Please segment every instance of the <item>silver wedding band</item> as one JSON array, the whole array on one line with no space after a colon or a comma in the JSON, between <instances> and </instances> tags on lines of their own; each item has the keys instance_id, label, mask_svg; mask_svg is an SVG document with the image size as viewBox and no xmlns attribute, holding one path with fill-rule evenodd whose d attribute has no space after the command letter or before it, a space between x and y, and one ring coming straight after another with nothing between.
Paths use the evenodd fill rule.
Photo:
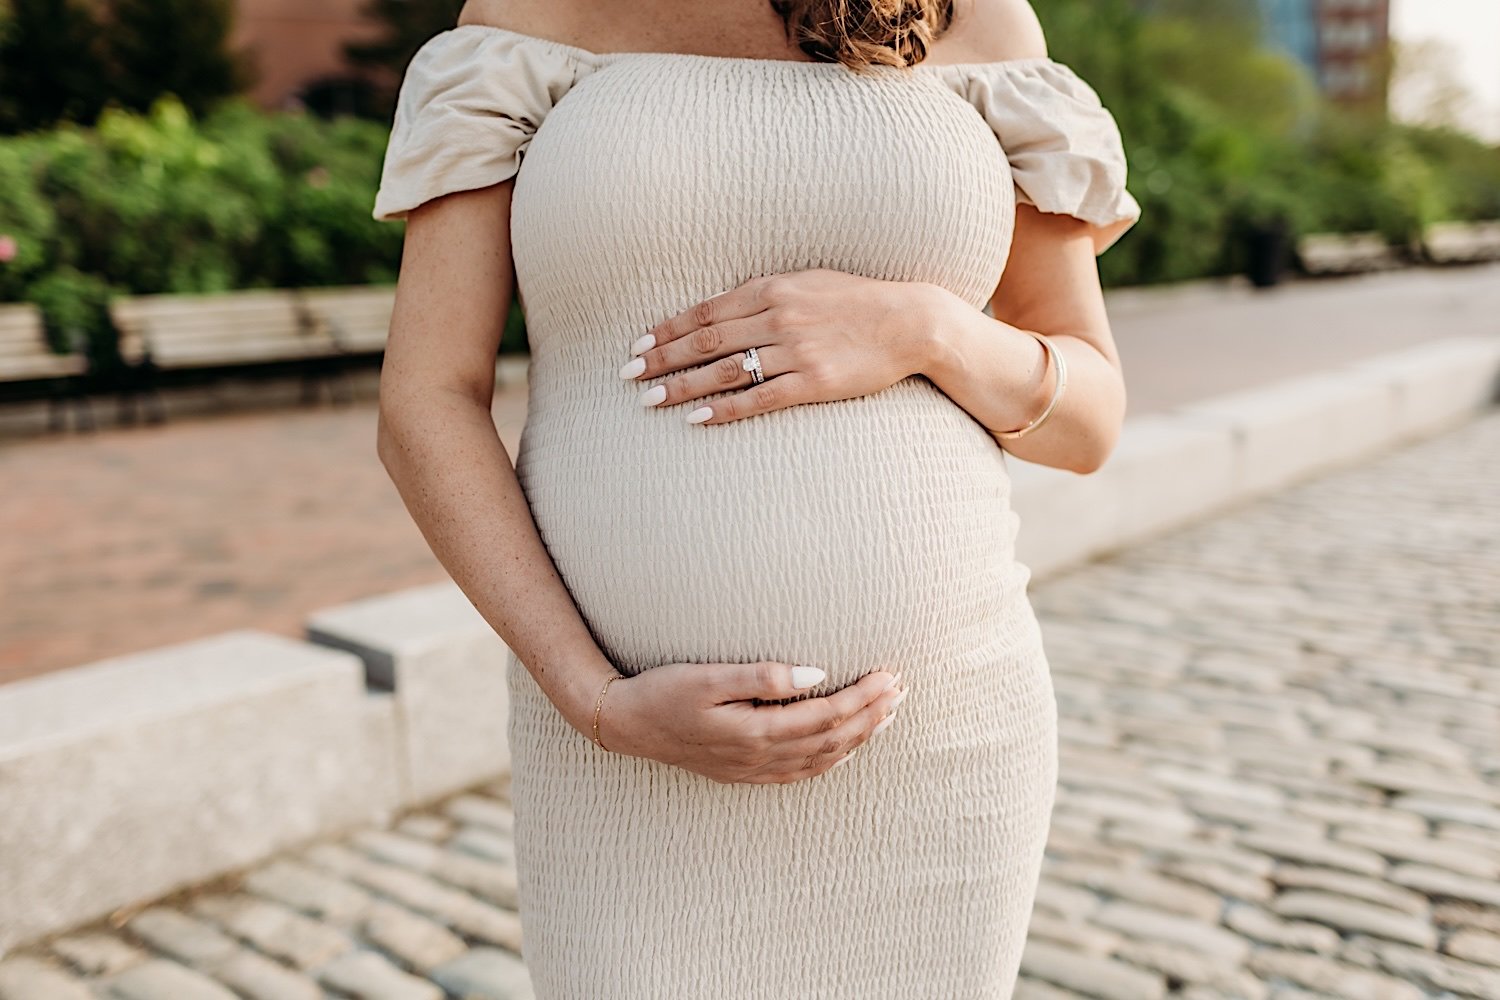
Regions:
<instances>
[{"instance_id":1,"label":"silver wedding band","mask_svg":"<svg viewBox=\"0 0 1500 1000\"><path fill-rule=\"evenodd\" d=\"M753 383L758 385L764 382L765 378L757 348L751 347L745 350L745 358L742 364L742 368L751 374Z\"/></svg>"}]
</instances>

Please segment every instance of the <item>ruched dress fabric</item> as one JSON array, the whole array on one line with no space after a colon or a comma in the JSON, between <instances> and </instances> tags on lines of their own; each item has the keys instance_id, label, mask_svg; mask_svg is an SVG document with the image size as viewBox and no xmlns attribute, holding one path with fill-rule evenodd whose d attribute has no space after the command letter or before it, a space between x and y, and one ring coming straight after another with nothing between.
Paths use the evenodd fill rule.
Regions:
<instances>
[{"instance_id":1,"label":"ruched dress fabric","mask_svg":"<svg viewBox=\"0 0 1500 1000\"><path fill-rule=\"evenodd\" d=\"M1101 252L1136 219L1118 128L1093 91L1065 66L1047 59L853 70L838 64L654 52L599 53L506 29L470 24L436 35L414 56L402 85L374 216L395 220L429 199L514 178L510 239L530 343L529 407L515 466L542 538L602 651L627 676L672 662L776 660L824 667L828 677L805 696L826 695L885 665L902 670L910 692L891 726L840 768L793 784L722 783L658 762L606 752L566 723L519 661L510 661L508 716L523 952L539 1000L998 1000L1012 995L1038 880L1056 784L1056 706L1040 629L1026 594L1031 571L1017 560L1008 458L995 437L922 375L856 399L804 404L721 425L687 424L688 405L643 408L637 394L656 381L618 378L632 342L658 321L759 275L827 267L882 280L935 283L982 310L1006 266L1018 200L1090 222Z\"/></svg>"}]
</instances>

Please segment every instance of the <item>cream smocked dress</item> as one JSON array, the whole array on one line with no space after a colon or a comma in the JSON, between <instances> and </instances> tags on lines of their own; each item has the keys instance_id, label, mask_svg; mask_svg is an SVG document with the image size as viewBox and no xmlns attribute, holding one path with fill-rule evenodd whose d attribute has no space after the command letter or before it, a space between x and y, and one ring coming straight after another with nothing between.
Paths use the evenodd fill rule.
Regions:
<instances>
[{"instance_id":1,"label":"cream smocked dress","mask_svg":"<svg viewBox=\"0 0 1500 1000\"><path fill-rule=\"evenodd\" d=\"M603 652L627 676L672 662L776 660L824 667L828 677L808 695L825 695L886 664L902 670L910 692L892 725L841 768L792 784L723 784L659 762L608 753L568 725L517 660L508 669L515 832L525 957L539 1000L1002 1000L1013 990L1042 860L1056 780L1056 705L1038 624L1026 596L1030 570L1016 560L1007 455L984 427L921 375L855 400L806 404L714 427L685 423L690 407L641 407L642 381L617 377L632 342L659 320L760 274L828 267L883 280L935 282L982 310L1007 264L1017 200L1090 221L1101 252L1136 219L1118 130L1094 90L1051 59L879 68L868 78L839 64L669 53L598 53L506 29L472 24L440 33L418 51L404 78L374 215L393 220L433 197L514 179L511 241L530 344L529 407L515 466L543 540Z\"/></svg>"}]
</instances>

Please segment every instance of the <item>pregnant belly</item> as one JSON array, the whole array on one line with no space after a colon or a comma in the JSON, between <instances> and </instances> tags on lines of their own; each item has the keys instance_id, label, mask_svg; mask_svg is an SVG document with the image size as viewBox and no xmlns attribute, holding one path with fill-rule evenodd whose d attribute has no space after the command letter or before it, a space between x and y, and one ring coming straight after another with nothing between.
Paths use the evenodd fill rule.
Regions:
<instances>
[{"instance_id":1,"label":"pregnant belly","mask_svg":"<svg viewBox=\"0 0 1500 1000\"><path fill-rule=\"evenodd\" d=\"M517 473L546 546L601 648L622 672L630 674L671 662L778 660L822 666L837 687L879 666L942 661L991 642L993 631L1020 608L1028 572L1014 561L1015 518L1003 451L981 426L926 379L915 376L874 395L836 402L807 404L722 425L694 426L682 420L691 405L655 411L636 404L634 387L594 393L533 384L533 402L517 456Z\"/></svg>"}]
</instances>

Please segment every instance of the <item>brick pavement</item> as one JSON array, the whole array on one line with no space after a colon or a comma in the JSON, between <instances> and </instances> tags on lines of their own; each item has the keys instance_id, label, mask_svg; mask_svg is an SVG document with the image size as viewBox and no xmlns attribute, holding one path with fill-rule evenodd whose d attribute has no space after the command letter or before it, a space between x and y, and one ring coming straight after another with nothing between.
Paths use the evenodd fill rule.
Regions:
<instances>
[{"instance_id":1,"label":"brick pavement","mask_svg":"<svg viewBox=\"0 0 1500 1000\"><path fill-rule=\"evenodd\" d=\"M367 401L342 408L326 407L176 421L147 429L105 429L92 436L25 441L0 448L0 639L0 683L102 658L246 627L301 637L305 615L322 607L446 579L375 455L375 405ZM506 448L514 455L524 417L525 391L498 393L493 413Z\"/></svg>"},{"instance_id":2,"label":"brick pavement","mask_svg":"<svg viewBox=\"0 0 1500 1000\"><path fill-rule=\"evenodd\" d=\"M1061 784L1016 1000L1318 1000L1493 1000L1500 995L1500 470L1500 409L1468 425L1046 581L1033 592L1052 663L1061 721ZM290 1000L349 997L382 1000L526 997L504 779L405 816L391 828L308 846L254 868L45 942L0 962L0 1000Z\"/></svg>"},{"instance_id":3,"label":"brick pavement","mask_svg":"<svg viewBox=\"0 0 1500 1000\"><path fill-rule=\"evenodd\" d=\"M245 626L298 637L306 614L342 602L446 579L374 455L375 406L367 400L344 409L312 408L175 420L163 427L103 429L95 435L0 442L0 682ZM1500 296L1500 266L1418 271L1340 281L1299 283L1267 295L1213 284L1122 292L1110 300L1135 415L1446 336L1493 332ZM514 454L524 417L524 384L497 393L495 412L505 445Z\"/></svg>"}]
</instances>

